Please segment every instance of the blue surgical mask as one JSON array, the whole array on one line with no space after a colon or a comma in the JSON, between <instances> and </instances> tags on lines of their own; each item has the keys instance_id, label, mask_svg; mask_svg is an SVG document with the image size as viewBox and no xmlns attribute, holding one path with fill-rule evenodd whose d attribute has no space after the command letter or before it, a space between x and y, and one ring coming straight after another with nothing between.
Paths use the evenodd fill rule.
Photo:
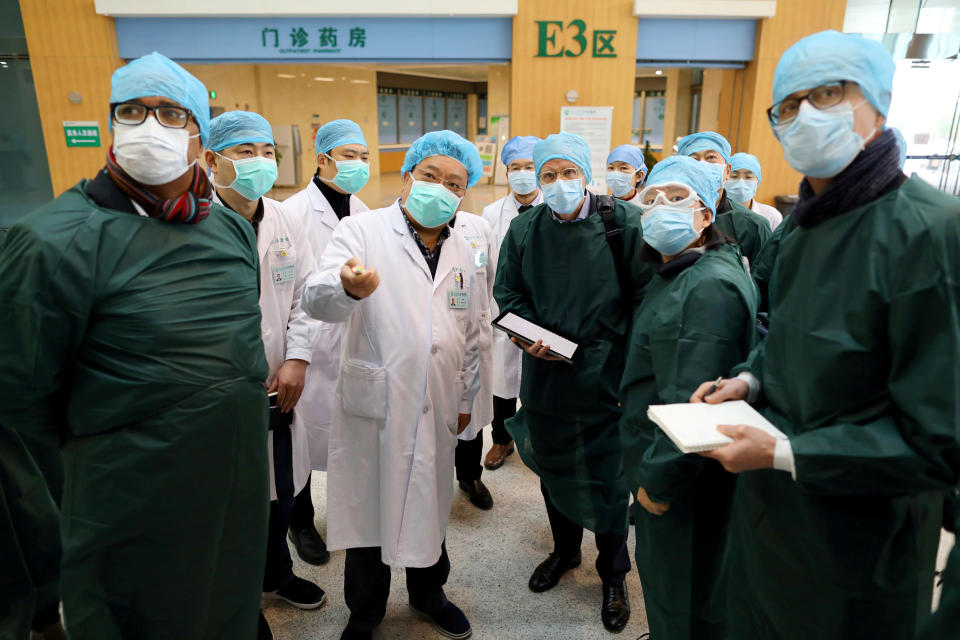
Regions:
<instances>
[{"instance_id":1,"label":"blue surgical mask","mask_svg":"<svg viewBox=\"0 0 960 640\"><path fill-rule=\"evenodd\" d=\"M277 178L278 170L276 162L273 158L256 157L240 159L233 159L216 152L221 158L232 162L236 176L233 182L229 185L213 184L221 188L230 188L246 199L253 201L258 200L272 188Z\"/></svg>"},{"instance_id":2,"label":"blue surgical mask","mask_svg":"<svg viewBox=\"0 0 960 640\"><path fill-rule=\"evenodd\" d=\"M732 179L726 181L724 187L729 198L738 203L747 203L754 197L758 187L758 181L754 180L740 179Z\"/></svg>"},{"instance_id":3,"label":"blue surgical mask","mask_svg":"<svg viewBox=\"0 0 960 640\"><path fill-rule=\"evenodd\" d=\"M607 185L613 195L619 198L625 196L634 190L634 173L626 173L618 171L608 171L605 176Z\"/></svg>"},{"instance_id":4,"label":"blue surgical mask","mask_svg":"<svg viewBox=\"0 0 960 640\"><path fill-rule=\"evenodd\" d=\"M352 160L336 160L327 154L323 154L330 160L336 162L337 173L333 180L329 180L321 177L325 182L331 182L339 187L344 191L351 194L356 193L365 186L369 179L369 164L360 159Z\"/></svg>"},{"instance_id":5,"label":"blue surgical mask","mask_svg":"<svg viewBox=\"0 0 960 640\"><path fill-rule=\"evenodd\" d=\"M641 221L643 240L661 254L668 256L677 255L699 238L700 234L693 226L694 214L702 209L686 207L679 207L668 205L657 205L643 210Z\"/></svg>"},{"instance_id":6,"label":"blue surgical mask","mask_svg":"<svg viewBox=\"0 0 960 640\"><path fill-rule=\"evenodd\" d=\"M553 183L542 185L544 200L555 214L566 215L574 212L585 196L582 177L574 180L557 179Z\"/></svg>"},{"instance_id":7,"label":"blue surgical mask","mask_svg":"<svg viewBox=\"0 0 960 640\"><path fill-rule=\"evenodd\" d=\"M531 170L510 171L507 176L510 187L515 194L522 195L527 195L533 193L537 190L537 182L535 172Z\"/></svg>"},{"instance_id":8,"label":"blue surgical mask","mask_svg":"<svg viewBox=\"0 0 960 640\"><path fill-rule=\"evenodd\" d=\"M850 165L865 145L865 139L854 131L854 107L847 102L822 110L815 109L805 101L801 105L795 120L774 127L774 132L783 147L786 160L796 170L806 176L817 178L832 178Z\"/></svg>"},{"instance_id":9,"label":"blue surgical mask","mask_svg":"<svg viewBox=\"0 0 960 640\"><path fill-rule=\"evenodd\" d=\"M406 210L418 224L426 228L437 228L446 224L454 217L462 199L454 194L441 184L414 180L404 205Z\"/></svg>"}]
</instances>

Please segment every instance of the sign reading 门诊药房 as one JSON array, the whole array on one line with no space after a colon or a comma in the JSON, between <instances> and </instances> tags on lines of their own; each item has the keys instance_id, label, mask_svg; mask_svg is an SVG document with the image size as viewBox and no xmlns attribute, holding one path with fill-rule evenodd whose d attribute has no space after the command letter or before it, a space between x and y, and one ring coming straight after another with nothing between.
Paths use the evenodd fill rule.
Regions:
<instances>
[{"instance_id":1,"label":"sign reading \u95e8\u8bca\u836f\u623f","mask_svg":"<svg viewBox=\"0 0 960 640\"><path fill-rule=\"evenodd\" d=\"M100 137L99 122L95 121L63 121L66 147L101 147Z\"/></svg>"}]
</instances>

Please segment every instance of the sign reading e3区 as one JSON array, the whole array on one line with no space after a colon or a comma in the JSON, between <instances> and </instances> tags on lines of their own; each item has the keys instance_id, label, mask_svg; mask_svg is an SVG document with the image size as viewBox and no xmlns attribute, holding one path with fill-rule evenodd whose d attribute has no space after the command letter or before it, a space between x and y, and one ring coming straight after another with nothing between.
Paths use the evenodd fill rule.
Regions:
<instances>
[{"instance_id":1,"label":"sign reading e3\u533a","mask_svg":"<svg viewBox=\"0 0 960 640\"><path fill-rule=\"evenodd\" d=\"M614 42L617 30L605 30L597 29L589 31L584 20L580 19L575 19L564 25L563 21L536 21L538 29L538 45L536 57L579 57L591 49L591 56L595 58L617 58ZM558 37L563 37L565 41L558 42Z\"/></svg>"}]
</instances>

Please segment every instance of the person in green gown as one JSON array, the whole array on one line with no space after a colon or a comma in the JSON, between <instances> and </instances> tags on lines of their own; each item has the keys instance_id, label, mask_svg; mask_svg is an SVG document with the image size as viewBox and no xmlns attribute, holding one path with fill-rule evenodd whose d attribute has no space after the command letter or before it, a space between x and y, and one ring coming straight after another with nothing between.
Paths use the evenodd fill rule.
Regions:
<instances>
[{"instance_id":1,"label":"person in green gown","mask_svg":"<svg viewBox=\"0 0 960 640\"><path fill-rule=\"evenodd\" d=\"M684 455L646 416L648 405L686 402L703 379L721 376L746 357L757 336L754 320L758 296L738 250L713 224L715 191L709 168L687 156L671 156L657 164L650 173L647 186L640 194L645 257L656 265L655 274L634 314L620 395L624 413L620 423L625 473L641 508L635 508L636 558L651 635L658 640L723 640L723 615L720 566L736 478L716 462L694 454Z\"/></svg>"},{"instance_id":2,"label":"person in green gown","mask_svg":"<svg viewBox=\"0 0 960 640\"><path fill-rule=\"evenodd\" d=\"M751 265L755 262L760 251L772 234L768 221L742 204L728 198L724 185L729 178L732 169L731 158L731 146L724 136L712 131L705 131L688 135L680 139L677 144L678 155L689 156L705 164L712 173L721 194L716 204L716 219L713 224L738 246Z\"/></svg>"},{"instance_id":3,"label":"person in green gown","mask_svg":"<svg viewBox=\"0 0 960 640\"><path fill-rule=\"evenodd\" d=\"M0 261L0 428L16 430L37 448L61 453L64 483L60 517L62 549L60 592L68 635L74 640L117 638L199 640L255 637L264 567L268 503L266 366L258 305L258 260L254 233L248 221L211 201L212 185L196 161L210 129L207 89L183 68L156 52L131 62L113 73L109 113L112 137L104 169L17 222L7 234ZM39 548L31 551L47 555L55 550Z\"/></svg>"},{"instance_id":4,"label":"person in green gown","mask_svg":"<svg viewBox=\"0 0 960 640\"><path fill-rule=\"evenodd\" d=\"M895 64L881 43L829 30L801 39L785 52L776 69L769 118L790 165L804 175L792 221L797 227L783 235L769 283L769 334L706 401L763 400L763 414L789 437L782 441L742 424L720 428L736 441L707 454L738 476L725 559L729 568L727 638L753 640L914 638L920 621L929 615L943 498L960 480L960 295L960 200L900 172L897 138L883 126L890 105ZM701 402L713 381L702 384L690 399Z\"/></svg>"},{"instance_id":5,"label":"person in green gown","mask_svg":"<svg viewBox=\"0 0 960 640\"><path fill-rule=\"evenodd\" d=\"M590 148L580 136L564 133L549 136L534 146L533 159L545 202L513 220L501 246L494 295L501 313L513 313L578 344L572 363L560 361L547 353L547 344L524 345L520 399L523 408L506 425L525 464L538 475L556 548L534 571L528 586L537 593L554 587L564 572L580 564L583 528L594 531L599 554L596 567L602 581L601 619L608 630L622 631L631 613L624 578L631 567L627 550L628 488L622 472L618 396L633 305L652 275L652 267L639 259L643 236L633 206L606 196L622 242L621 255L614 255L601 214L596 214L601 198L584 189L591 179Z\"/></svg>"}]
</instances>

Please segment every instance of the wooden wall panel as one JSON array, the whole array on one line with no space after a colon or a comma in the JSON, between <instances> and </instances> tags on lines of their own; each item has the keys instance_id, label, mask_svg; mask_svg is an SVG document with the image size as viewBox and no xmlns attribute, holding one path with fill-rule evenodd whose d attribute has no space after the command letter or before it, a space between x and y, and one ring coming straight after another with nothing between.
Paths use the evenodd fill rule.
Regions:
<instances>
[{"instance_id":1,"label":"wooden wall panel","mask_svg":"<svg viewBox=\"0 0 960 640\"><path fill-rule=\"evenodd\" d=\"M53 190L58 195L85 177L90 177L104 166L106 151L112 138L108 130L110 78L114 70L123 64L118 55L113 19L97 15L94 9L94 0L21 0L20 5L37 96ZM62 121L99 121L102 147L67 148ZM67 95L74 90L82 96L81 104L72 104Z\"/></svg>"},{"instance_id":2,"label":"wooden wall panel","mask_svg":"<svg viewBox=\"0 0 960 640\"><path fill-rule=\"evenodd\" d=\"M637 19L632 15L633 0L609 0L585 2L581 0L521 0L513 24L513 43L511 93L511 134L544 136L559 131L561 107L570 105L564 98L567 91L573 89L580 95L574 106L614 106L611 147L629 141L632 116L637 38ZM538 20L562 21L565 26L575 19L582 19L586 24L587 50L580 56L538 57ZM616 30L614 44L617 56L613 58L592 57L593 30ZM570 37L576 30L566 30L556 37L557 45L565 44L575 49Z\"/></svg>"}]
</instances>

